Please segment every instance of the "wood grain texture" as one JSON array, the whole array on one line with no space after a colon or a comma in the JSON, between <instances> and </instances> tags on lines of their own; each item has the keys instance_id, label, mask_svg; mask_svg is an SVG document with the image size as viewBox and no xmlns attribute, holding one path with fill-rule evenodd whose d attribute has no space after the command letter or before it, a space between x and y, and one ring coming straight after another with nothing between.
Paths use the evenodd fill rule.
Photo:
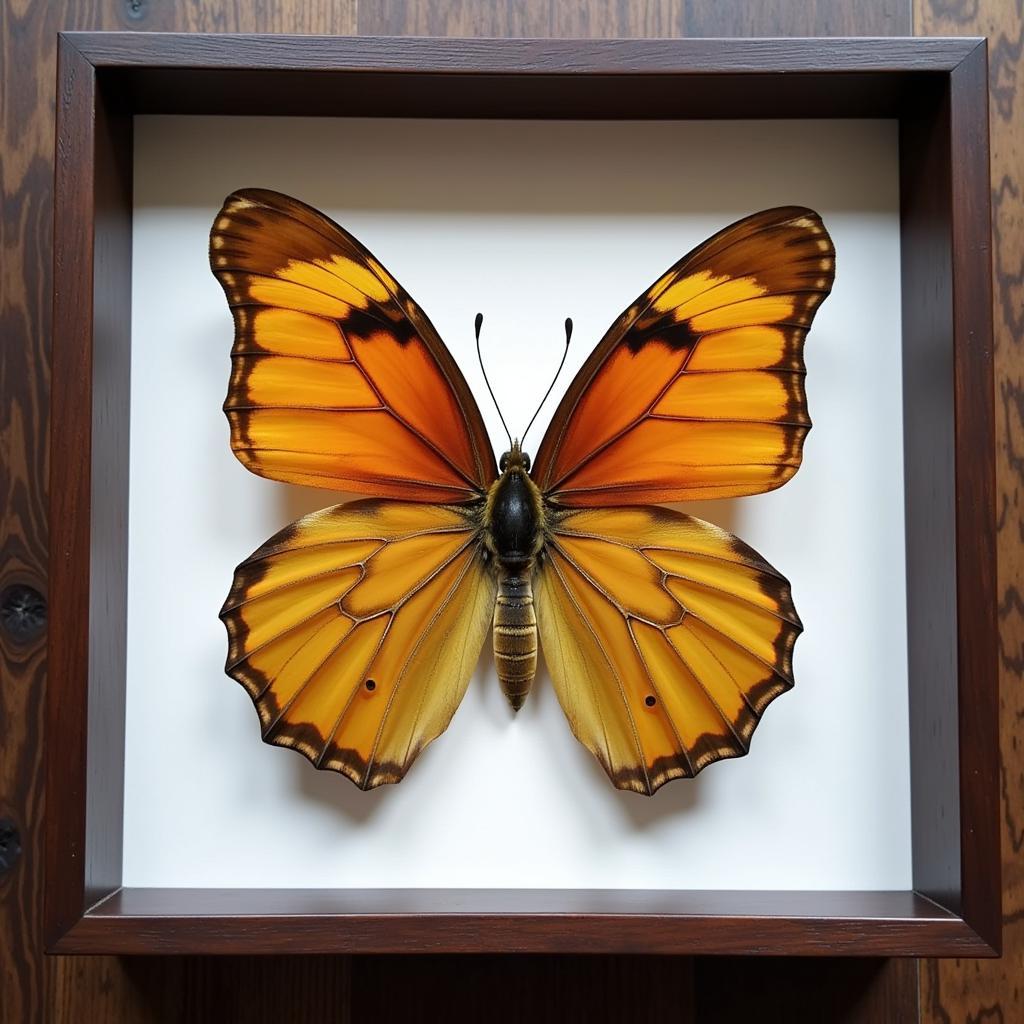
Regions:
<instances>
[{"instance_id":1,"label":"wood grain texture","mask_svg":"<svg viewBox=\"0 0 1024 1024\"><path fill-rule=\"evenodd\" d=\"M723 957L696 960L694 1002L697 1021L703 1024L877 1024L918 1024L917 960L866 958L854 960L762 959Z\"/></svg>"},{"instance_id":2,"label":"wood grain texture","mask_svg":"<svg viewBox=\"0 0 1024 1024\"><path fill-rule=\"evenodd\" d=\"M160 958L61 958L48 999L50 1011L47 1021L98 1024L270 1024L316 1021L344 1024L349 1018L351 970L349 957L255 957L225 956L214 958L185 956Z\"/></svg>"},{"instance_id":3,"label":"wood grain texture","mask_svg":"<svg viewBox=\"0 0 1024 1024\"><path fill-rule=\"evenodd\" d=\"M1024 6L1020 0L915 0L914 29L917 34L984 34L989 36L989 74L994 292L993 300L996 380L997 530L1000 638L1001 742L1003 889L1003 959L986 963L951 960L923 962L921 976L922 1020L935 1024L1024 1021L1024 885L1024 745L1019 738L1024 715L1024 586L1024 506L1020 503L1024 478L1024 188Z\"/></svg>"},{"instance_id":4,"label":"wood grain texture","mask_svg":"<svg viewBox=\"0 0 1024 1024\"><path fill-rule=\"evenodd\" d=\"M980 880L980 884L962 887L961 913L996 950L1001 950L1001 868L998 797L999 780L998 621L996 589L995 497L992 308L987 105L977 102L987 91L987 50L979 45L951 76L950 118L957 156L952 160L953 298L955 345L954 384L958 413L955 430L957 495L956 517L961 846L962 878ZM971 679L989 679L992 685L974 688ZM985 395L988 401L971 401L975 395Z\"/></svg>"},{"instance_id":5,"label":"wood grain texture","mask_svg":"<svg viewBox=\"0 0 1024 1024\"><path fill-rule=\"evenodd\" d=\"M662 75L684 81L719 74L761 74L776 79L774 100L782 90L777 80L785 74L897 72L906 78L926 72L952 72L978 43L970 37L899 39L633 39L593 40L390 37L308 37L291 35L154 33L123 35L83 32L67 34L70 42L98 69L118 68L125 86L131 89L141 77L160 73L187 86L192 75L174 75L174 71L202 69L203 77L219 83L234 75L247 82L266 75L298 71L321 82L330 80L320 74L397 73L426 78L435 75L515 75L516 81L559 77L559 91L572 86L564 80L578 75L647 77ZM309 103L301 82L283 77L280 93L295 93ZM174 96L153 101L160 113L176 109ZM266 102L262 93L237 109L263 108ZM204 109L209 109L211 96L206 94ZM756 98L747 94L746 107Z\"/></svg>"},{"instance_id":6,"label":"wood grain texture","mask_svg":"<svg viewBox=\"0 0 1024 1024\"><path fill-rule=\"evenodd\" d=\"M566 4L557 0L378 0L372 2L362 1L358 13L358 26L360 35L392 35L474 37L528 37L597 38L666 37L682 35L682 0L588 0Z\"/></svg>"},{"instance_id":7,"label":"wood grain texture","mask_svg":"<svg viewBox=\"0 0 1024 1024\"><path fill-rule=\"evenodd\" d=\"M823 36L898 36L911 34L911 0L673 0L585 0L571 4L552 0L425 0L381 0L375 3L363 1L358 12L359 32L365 35L419 35L594 38L632 37Z\"/></svg>"},{"instance_id":8,"label":"wood grain texture","mask_svg":"<svg viewBox=\"0 0 1024 1024\"><path fill-rule=\"evenodd\" d=\"M71 953L228 953L243 946L252 953L275 954L298 948L311 953L544 953L671 954L694 953L824 956L849 955L905 955L908 949L942 955L984 955L986 949L968 925L929 900L909 892L868 892L583 890L363 889L160 889L126 888L100 903L58 940L56 950Z\"/></svg>"},{"instance_id":9,"label":"wood grain texture","mask_svg":"<svg viewBox=\"0 0 1024 1024\"><path fill-rule=\"evenodd\" d=\"M355 3L255 4L192 0L174 4L137 0L122 3L68 2L35 3L17 0L3 7L4 84L2 177L4 200L2 269L4 350L0 373L0 515L4 516L0 579L26 579L40 587L45 576L46 540L44 507L46 382L42 368L49 335L48 319L53 40L57 28L111 28L213 31L351 32L357 27ZM0 971L4 1020L33 1021L265 1020L261 1007L272 1004L286 1020L275 993L289 992L293 1019L343 1019L345 962L314 959L305 967L269 960L253 961L58 959L48 988L38 950L38 841L42 664L40 640L20 647L4 642L0 713L0 814L16 813L27 850L15 874L0 883ZM876 34L909 32L908 4L891 2L768 0L764 3L654 0L645 3L609 2L379 3L363 2L357 16L360 31L484 35L579 35ZM1002 223L1008 274L1005 298L1019 341L1022 281L1019 178L1005 183L1005 215L1001 220L997 196L997 260ZM1024 448L1024 408L1020 389L1002 396L1001 408L1017 433L1006 432L1002 457L1020 473ZM1011 97L1022 44L1019 33L1008 32L1003 63L993 51L992 78L996 100ZM439 968L441 995L459 990L475 961L459 958ZM1015 590L1004 592L1004 618L1024 619L1024 603ZM1004 634L1003 662L1020 660L1022 633ZM392 980L382 973L357 991L383 999ZM789 976L782 965L770 986L807 985L806 971ZM597 961L575 984L582 987L617 967ZM484 974L495 981L469 1007L494 1006L498 972ZM885 1014L827 1019L894 1021L910 1020L890 1006ZM1013 2L988 1L996 15L1012 14ZM737 989L744 986L745 968L741 962L730 976ZM980 25L938 27L939 32L973 33ZM937 0L939 12L977 4ZM507 967L508 991L516 990L516 961ZM1019 851L1021 827L1016 817L1008 822ZM1019 766L1005 786L1019 792ZM1006 512L1016 538L1019 519ZM251 999L244 986L264 997Z\"/></svg>"},{"instance_id":10,"label":"wood grain texture","mask_svg":"<svg viewBox=\"0 0 1024 1024\"><path fill-rule=\"evenodd\" d=\"M0 102L2 216L0 224L0 319L3 349L0 358L0 595L19 584L46 596L48 536L46 510L48 463L46 443L49 402L48 358L51 327L51 262L54 111L58 30L119 30L355 32L355 2L316 2L257 5L200 0L168 4L139 0L100 3L89 0L15 1L0 5ZM44 958L41 933L43 788L41 751L46 670L44 632L0 630L0 818L10 819L18 829L22 852L12 871L0 878L0 1020L15 1022L133 1022L218 1019L278 1020L282 1017L214 1013L255 1003L226 982L215 967L185 963L179 971L195 1008L209 998L210 1010L181 1016L181 987L168 981L143 992L128 963L112 958ZM325 1011L341 1022L347 1017L347 984L334 983L348 968L320 960L306 967L273 961L260 989L299 993L311 1016ZM320 997L307 1003L303 991Z\"/></svg>"},{"instance_id":11,"label":"wood grain texture","mask_svg":"<svg viewBox=\"0 0 1024 1024\"><path fill-rule=\"evenodd\" d=\"M747 35L752 36L902 36L911 34L911 0L884 0L880 2L862 3L855 0L753 0L683 0L683 22L687 36Z\"/></svg>"},{"instance_id":12,"label":"wood grain texture","mask_svg":"<svg viewBox=\"0 0 1024 1024\"><path fill-rule=\"evenodd\" d=\"M377 1024L433 1024L440 1020L456 1022L483 1021L507 1024L564 1024L577 1021L598 1024L686 1024L694 1019L691 963L688 958L656 956L606 958L599 956L484 956L457 958L433 956L359 958L352 978L352 1020Z\"/></svg>"}]
</instances>

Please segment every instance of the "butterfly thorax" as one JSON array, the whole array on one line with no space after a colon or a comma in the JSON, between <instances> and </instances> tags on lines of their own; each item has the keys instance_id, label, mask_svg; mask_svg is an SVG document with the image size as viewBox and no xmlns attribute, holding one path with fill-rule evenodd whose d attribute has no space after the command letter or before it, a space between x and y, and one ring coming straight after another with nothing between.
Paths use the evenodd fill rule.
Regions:
<instances>
[{"instance_id":1,"label":"butterfly thorax","mask_svg":"<svg viewBox=\"0 0 1024 1024\"><path fill-rule=\"evenodd\" d=\"M543 501L540 491L529 476L529 458L515 442L511 450L503 455L500 464L502 473L488 491L484 516L484 542L493 559L498 585L493 627L493 643L496 667L502 688L513 709L519 710L528 695L536 671L538 640L533 601L532 582L535 560L543 545Z\"/></svg>"}]
</instances>

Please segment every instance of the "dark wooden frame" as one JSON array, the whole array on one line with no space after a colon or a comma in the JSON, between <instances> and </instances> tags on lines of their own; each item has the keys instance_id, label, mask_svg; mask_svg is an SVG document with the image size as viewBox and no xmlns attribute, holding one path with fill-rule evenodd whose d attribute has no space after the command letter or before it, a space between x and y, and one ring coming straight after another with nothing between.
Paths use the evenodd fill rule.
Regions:
<instances>
[{"instance_id":1,"label":"dark wooden frame","mask_svg":"<svg viewBox=\"0 0 1024 1024\"><path fill-rule=\"evenodd\" d=\"M986 46L980 39L633 40L595 41L408 39L98 33L67 33L59 39L51 453L51 622L49 652L45 932L49 950L62 953L568 952L992 956L1000 947L994 461ZM158 890L121 887L124 734L133 115L137 113L586 118L895 117L900 127L905 478L914 889L906 892L729 892L440 890Z\"/></svg>"}]
</instances>

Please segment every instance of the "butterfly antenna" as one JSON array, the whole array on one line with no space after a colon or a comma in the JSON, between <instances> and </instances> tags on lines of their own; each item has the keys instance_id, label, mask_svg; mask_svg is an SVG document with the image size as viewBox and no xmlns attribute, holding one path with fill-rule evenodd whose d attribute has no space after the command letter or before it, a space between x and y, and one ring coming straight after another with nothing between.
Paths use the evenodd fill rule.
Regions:
<instances>
[{"instance_id":1,"label":"butterfly antenna","mask_svg":"<svg viewBox=\"0 0 1024 1024\"><path fill-rule=\"evenodd\" d=\"M497 401L493 390L488 379L482 358L480 343L480 336L483 319L483 314L478 312L475 318L475 325L476 345L479 363L485 382L502 424L508 437L510 449L513 445L512 437Z\"/></svg>"},{"instance_id":2,"label":"butterfly antenna","mask_svg":"<svg viewBox=\"0 0 1024 1024\"><path fill-rule=\"evenodd\" d=\"M522 436L522 443L525 442L526 434L528 433L541 409L549 396L564 366L568 351L573 328L573 323L570 317L565 319L565 333L566 335L565 346L562 357L553 379L536 410L529 422Z\"/></svg>"}]
</instances>

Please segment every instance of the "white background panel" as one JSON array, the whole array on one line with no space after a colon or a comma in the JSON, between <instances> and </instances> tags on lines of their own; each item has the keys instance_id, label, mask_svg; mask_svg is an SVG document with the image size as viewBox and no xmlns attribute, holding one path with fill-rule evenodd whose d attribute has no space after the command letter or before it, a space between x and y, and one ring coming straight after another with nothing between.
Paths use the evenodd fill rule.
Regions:
<instances>
[{"instance_id":1,"label":"white background panel","mask_svg":"<svg viewBox=\"0 0 1024 1024\"><path fill-rule=\"evenodd\" d=\"M142 117L136 121L128 666L124 883L137 886L493 887L899 889L911 887L903 529L897 140L893 122L573 123ZM558 397L609 323L672 262L725 224L768 206L801 203L821 212L838 252L836 287L817 315L806 351L812 429L799 475L773 494L689 508L740 536L789 577L805 630L795 649L796 688L769 707L747 757L713 765L694 781L675 781L650 798L613 790L595 760L571 736L543 668L527 706L515 717L503 701L487 650L449 730L424 753L401 785L366 793L290 751L262 745L251 700L223 671L227 640L217 615L237 563L284 525L338 496L260 480L233 459L223 412L233 323L207 261L208 230L225 194L248 185L279 189L326 211L362 240L425 308L466 374L499 452L504 438L473 354L472 317L485 312L483 345L491 379L512 429L521 431L559 361L565 316L577 324L567 368L526 444L534 453Z\"/></svg>"}]
</instances>

